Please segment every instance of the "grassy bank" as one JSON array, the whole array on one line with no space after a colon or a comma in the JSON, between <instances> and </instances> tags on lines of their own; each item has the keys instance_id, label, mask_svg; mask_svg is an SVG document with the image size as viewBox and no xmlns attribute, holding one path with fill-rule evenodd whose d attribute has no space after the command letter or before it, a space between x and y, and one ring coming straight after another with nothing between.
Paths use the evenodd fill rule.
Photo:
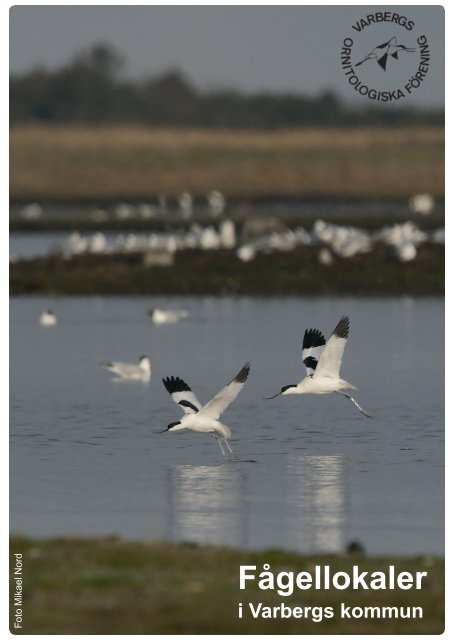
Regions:
<instances>
[{"instance_id":1,"label":"grassy bank","mask_svg":"<svg viewBox=\"0 0 451 640\"><path fill-rule=\"evenodd\" d=\"M175 196L185 189L200 197L212 189L220 189L230 198L297 197L342 198L382 198L407 199L412 193L429 192L438 198L444 195L444 130L440 128L394 129L299 130L264 132L249 132L174 130L156 130L135 126L86 128L70 126L47 127L35 126L12 126L10 137L10 194L13 199L28 200L143 200L163 194Z\"/></svg>"},{"instance_id":2,"label":"grassy bank","mask_svg":"<svg viewBox=\"0 0 451 640\"><path fill-rule=\"evenodd\" d=\"M135 543L112 539L62 539L43 541L14 537L11 543L11 567L15 566L15 553L21 553L23 565L23 627L18 633L37 634L152 634L162 633L185 634L323 633L348 634L440 634L444 627L444 560L432 558L366 558L357 554L345 556L305 556L279 551L252 552L154 542ZM422 590L316 590L296 591L292 596L281 596L272 590L261 590L252 582L245 591L239 589L239 565L256 565L261 572L266 561L273 571L314 571L314 565L330 565L331 572L352 570L352 565L358 565L360 571L386 571L390 564L395 565L397 571L428 571ZM333 606L334 618L317 622L307 619L252 619L247 606L248 602L277 607L282 602L289 606ZM342 619L339 608L342 602L351 607L360 606L423 607L422 619ZM243 602L245 614L240 621L238 613L238 602Z\"/></svg>"},{"instance_id":3,"label":"grassy bank","mask_svg":"<svg viewBox=\"0 0 451 640\"><path fill-rule=\"evenodd\" d=\"M375 246L369 254L359 255L349 259L336 259L332 266L319 265L316 248L304 248L285 253L259 254L254 261L242 263L232 251L182 251L176 254L174 265L167 267L145 267L141 255L81 256L69 261L57 257L21 261L10 265L10 291L11 295L30 294L71 294L88 295L92 294L177 295L435 295L444 294L444 246L427 243L419 248L417 257L413 262L401 263L385 245Z\"/></svg>"}]
</instances>

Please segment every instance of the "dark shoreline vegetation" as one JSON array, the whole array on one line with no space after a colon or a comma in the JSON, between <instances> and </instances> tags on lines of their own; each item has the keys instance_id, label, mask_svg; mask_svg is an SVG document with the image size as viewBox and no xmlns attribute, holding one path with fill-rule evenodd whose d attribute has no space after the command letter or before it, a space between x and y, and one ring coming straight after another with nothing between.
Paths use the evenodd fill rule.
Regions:
<instances>
[{"instance_id":1,"label":"dark shoreline vegetation","mask_svg":"<svg viewBox=\"0 0 451 640\"><path fill-rule=\"evenodd\" d=\"M326 634L442 634L444 627L444 559L435 557L367 557L359 553L340 555L304 555L272 549L254 552L191 544L174 544L154 541L133 542L115 538L64 538L45 540L13 536L10 543L11 593L14 593L15 552L22 554L23 572L23 629L15 632L26 634L236 634L281 633ZM272 571L313 571L315 565L329 565L332 571L351 571L356 564L360 571L386 571L391 563L398 571L428 571L422 590L316 590L295 591L292 596L281 596L274 590L260 590L254 581L244 590L239 589L239 565L256 565L261 572L264 563L269 563ZM307 606L334 607L335 617L321 622L291 618L272 620L261 618L253 619L248 608L242 620L238 618L238 602L262 603L266 606ZM342 619L339 612L341 601L351 606L423 607L423 619ZM11 603L10 622L13 631L14 609Z\"/></svg>"},{"instance_id":2,"label":"dark shoreline vegetation","mask_svg":"<svg viewBox=\"0 0 451 640\"><path fill-rule=\"evenodd\" d=\"M10 295L21 295L222 295L288 296L297 295L357 295L361 296L398 295L426 296L444 294L444 246L425 242L419 249L417 259L402 264L385 245L376 245L371 252L346 259L336 258L332 266L319 265L316 248L304 247L292 251L258 255L252 262L244 263L237 258L234 251L226 250L210 251L188 250L177 252L173 266L161 267L144 266L142 254L120 254L106 256L86 255L67 260L61 257L53 257L19 261L10 265Z\"/></svg>"},{"instance_id":3,"label":"dark shoreline vegetation","mask_svg":"<svg viewBox=\"0 0 451 640\"><path fill-rule=\"evenodd\" d=\"M158 75L139 79L127 78L123 72L125 60L121 53L108 44L98 43L55 70L39 67L25 73L10 75L10 114L12 122L65 123L141 123L152 126L179 126L224 129L236 128L271 129L305 126L341 126L382 125L387 126L444 124L444 110L439 108L421 109L403 106L387 109L366 101L353 108L339 100L333 93L328 91L316 96L308 96L295 89L289 92L248 92L231 88L199 89L179 69L171 69Z\"/></svg>"}]
</instances>

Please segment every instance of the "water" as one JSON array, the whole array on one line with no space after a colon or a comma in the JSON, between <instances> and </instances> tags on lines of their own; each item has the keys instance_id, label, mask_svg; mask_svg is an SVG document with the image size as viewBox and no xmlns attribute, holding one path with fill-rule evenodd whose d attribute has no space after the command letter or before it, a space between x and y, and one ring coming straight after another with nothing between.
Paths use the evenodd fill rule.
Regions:
<instances>
[{"instance_id":1,"label":"water","mask_svg":"<svg viewBox=\"0 0 451 640\"><path fill-rule=\"evenodd\" d=\"M66 247L68 239L71 233L66 230L65 232L39 233L35 233L17 232L10 234L9 245L9 251L10 259L16 260L21 259L30 259L46 257L60 251ZM119 234L109 233L104 233L105 238L108 245L113 245ZM92 237L94 233L88 233L87 236Z\"/></svg>"},{"instance_id":2,"label":"water","mask_svg":"<svg viewBox=\"0 0 451 640\"><path fill-rule=\"evenodd\" d=\"M383 199L338 199L268 198L263 200L246 200L246 206L256 214L294 214L325 217L329 219L343 214L360 215L364 214L372 216L383 215L409 215L409 207L407 201ZM94 204L72 203L54 203L48 202L43 205L42 218L89 218L97 208ZM159 213L159 203L155 200L151 200L147 203L127 203L132 214L140 218L140 205L149 204ZM194 213L207 214L210 210L204 198L194 198ZM176 198L169 198L165 215L179 215L180 208ZM15 219L21 216L24 204L13 201L10 205L10 218ZM121 203L106 203L102 208L110 215L116 216L115 212ZM229 199L226 212L234 210L242 205L241 200ZM434 212L444 215L444 203L440 201L434 204Z\"/></svg>"},{"instance_id":3,"label":"water","mask_svg":"<svg viewBox=\"0 0 451 640\"><path fill-rule=\"evenodd\" d=\"M444 307L442 299L257 299L173 298L34 298L11 299L11 532L39 536L116 534L131 539L185 540L251 548L279 547L306 552L339 552L353 539L361 542L369 554L396 553L405 554L444 553L444 359L443 355ZM349 401L336 395L288 397L265 401L260 398L276 393L282 385L295 383L301 378L300 345L305 327L316 326L328 335L344 312L351 317L350 339L345 352L342 375L360 388L355 398L376 417L368 421ZM224 463L214 438L191 432L155 434L182 415L160 382L164 375L180 375L192 386L201 401L206 401L234 376L248 358L253 365L245 389L222 417L233 431L232 446L243 462ZM99 363L113 359L133 361L148 353L153 369L151 384L113 382ZM154 327L144 312L155 305L190 308L191 316L179 325ZM60 319L57 327L43 328L36 322L42 310L50 306Z\"/></svg>"}]
</instances>

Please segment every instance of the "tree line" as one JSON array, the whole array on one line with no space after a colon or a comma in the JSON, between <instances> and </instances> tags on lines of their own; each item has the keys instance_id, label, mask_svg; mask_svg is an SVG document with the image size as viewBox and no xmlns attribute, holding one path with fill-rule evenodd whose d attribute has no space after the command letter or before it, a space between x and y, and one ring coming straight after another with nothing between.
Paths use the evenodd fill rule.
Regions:
<instances>
[{"instance_id":1,"label":"tree line","mask_svg":"<svg viewBox=\"0 0 451 640\"><path fill-rule=\"evenodd\" d=\"M439 109L385 108L370 104L358 107L344 105L331 91L312 98L298 93L281 93L261 92L248 94L234 90L199 90L178 70L170 70L157 76L136 80L125 79L122 74L124 59L115 49L107 45L96 45L86 52L77 55L67 64L56 70L37 68L20 75L12 75L10 79L10 119L12 123L26 122L49 123L140 123L152 126L171 126L221 128L272 129L306 126L412 125L444 125L444 111Z\"/></svg>"}]
</instances>

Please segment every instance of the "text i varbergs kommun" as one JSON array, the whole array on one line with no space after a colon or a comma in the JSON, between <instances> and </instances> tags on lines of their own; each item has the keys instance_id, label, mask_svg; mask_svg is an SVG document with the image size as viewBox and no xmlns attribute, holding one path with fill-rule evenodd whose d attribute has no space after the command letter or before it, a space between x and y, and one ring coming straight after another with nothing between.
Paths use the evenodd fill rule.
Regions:
<instances>
[{"instance_id":1,"label":"text i varbergs kommun","mask_svg":"<svg viewBox=\"0 0 451 640\"><path fill-rule=\"evenodd\" d=\"M315 565L313 571L301 571L297 573L290 571L271 572L269 564L264 564L263 571L257 572L257 565L240 565L240 589L245 590L251 584L255 584L261 591L274 590L282 597L292 596L295 591L301 592L308 590L327 591L333 589L341 591L347 589L367 591L394 590L421 590L427 575L427 571L418 571L414 573L403 571L399 572L394 565L390 565L386 570L369 572L360 570L358 565L353 565L350 571L333 571L329 565ZM288 618L306 619L316 622L337 617L344 619L365 619L372 618L391 619L395 618L412 619L424 617L422 607L418 606L355 606L342 602L337 606L288 605L282 602L276 606L267 606L260 602L248 603L240 602L238 606L238 617L267 618L277 619Z\"/></svg>"}]
</instances>

